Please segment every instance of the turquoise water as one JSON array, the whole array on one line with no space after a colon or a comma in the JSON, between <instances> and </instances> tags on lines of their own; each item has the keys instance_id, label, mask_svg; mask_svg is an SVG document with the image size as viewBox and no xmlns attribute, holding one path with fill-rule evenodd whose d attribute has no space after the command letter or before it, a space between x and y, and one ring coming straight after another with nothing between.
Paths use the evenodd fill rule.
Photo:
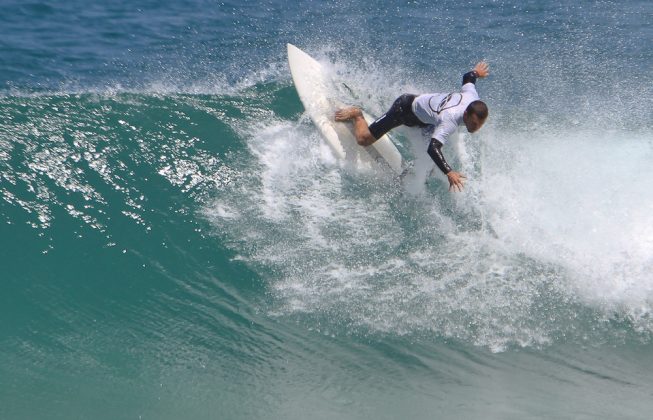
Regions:
<instances>
[{"instance_id":1,"label":"turquoise water","mask_svg":"<svg viewBox=\"0 0 653 420\"><path fill-rule=\"evenodd\" d=\"M0 419L142 418L299 419L494 418L645 419L653 408L653 197L651 5L647 2L548 3L480 1L430 4L378 2L219 2L192 0L173 2L6 2L0 21L0 277ZM462 135L444 150L449 161L469 177L465 193L452 195L438 174L423 184L405 185L385 172L357 170L338 164L303 111L287 70L285 51L287 41L313 54L356 93L358 104L379 116L400 93L456 89L462 73L482 57L490 62L492 74L477 87L490 106L490 121L477 135ZM402 154L409 160L424 158L414 131L398 129L395 136Z\"/></svg>"}]
</instances>

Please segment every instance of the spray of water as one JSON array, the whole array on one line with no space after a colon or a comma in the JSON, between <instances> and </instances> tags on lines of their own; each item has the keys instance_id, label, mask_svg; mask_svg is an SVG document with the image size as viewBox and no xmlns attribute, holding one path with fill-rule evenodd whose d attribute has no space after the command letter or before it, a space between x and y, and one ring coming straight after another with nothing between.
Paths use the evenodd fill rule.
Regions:
<instances>
[{"instance_id":1,"label":"spray of water","mask_svg":"<svg viewBox=\"0 0 653 420\"><path fill-rule=\"evenodd\" d=\"M557 126L534 116L527 124L496 108L489 123L477 136L461 135L445 151L470 180L463 194L448 193L446 182L438 173L424 181L401 182L377 173L360 173L338 164L307 118L283 119L254 112L248 124L236 126L254 158L243 168L251 177L223 192L204 211L215 227L239 241L243 258L251 262L268 281L274 303L269 310L277 316L297 318L324 332L429 335L459 339L500 350L509 345L543 345L559 337L576 336L579 340L592 339L590 331L606 329L613 320L624 321L635 331L647 335L653 328L650 317L653 300L653 230L653 200L647 191L653 180L649 163L653 157L650 136L646 132L600 131L581 126ZM330 67L335 76L345 78L357 95L356 99L374 114L380 114L398 93L414 90L380 67L371 72L369 63L337 62ZM418 164L425 159L423 139L415 129L398 129L395 137L404 155Z\"/></svg>"}]
</instances>

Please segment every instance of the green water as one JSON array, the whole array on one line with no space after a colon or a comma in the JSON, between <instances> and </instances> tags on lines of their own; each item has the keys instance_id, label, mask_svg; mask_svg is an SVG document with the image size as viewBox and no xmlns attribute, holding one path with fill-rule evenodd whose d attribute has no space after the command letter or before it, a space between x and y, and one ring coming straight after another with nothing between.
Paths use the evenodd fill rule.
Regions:
<instances>
[{"instance_id":1,"label":"green water","mask_svg":"<svg viewBox=\"0 0 653 420\"><path fill-rule=\"evenodd\" d=\"M427 269L416 255L428 246L439 247L451 234L423 227L432 217L429 201L387 191L393 180L364 174L360 178L315 156L307 168L268 161L249 130L257 117L296 128L299 153L322 153L309 144L318 139L307 121L296 123L303 109L290 86L261 84L236 96L120 94L41 95L2 98L0 106L8 113L0 128L1 145L3 282L0 366L2 418L384 418L441 416L447 418L638 418L649 409L651 347L648 337L619 315L612 319L599 309L586 306L557 283L560 270L522 255L508 258L528 267L508 269L519 276L534 276L520 286L493 275L497 249L485 255L493 264L454 262L443 271ZM269 175L286 183L287 203L266 195ZM481 236L474 241L489 241L469 255L481 257L494 242ZM477 282L446 276L459 271L478 274ZM483 227L464 215L471 225L458 233L463 237ZM444 293L439 309L423 300ZM339 210L354 222L338 227ZM424 283L420 277L439 273L442 280ZM383 222L382 226L365 225L361 215ZM277 205L290 206L275 215Z\"/></svg>"}]
</instances>

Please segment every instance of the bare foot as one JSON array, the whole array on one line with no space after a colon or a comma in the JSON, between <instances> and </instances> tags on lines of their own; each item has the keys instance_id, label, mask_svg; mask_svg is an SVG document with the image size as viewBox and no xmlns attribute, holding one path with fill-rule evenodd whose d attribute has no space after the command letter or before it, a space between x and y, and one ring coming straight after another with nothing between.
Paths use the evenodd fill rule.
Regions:
<instances>
[{"instance_id":1,"label":"bare foot","mask_svg":"<svg viewBox=\"0 0 653 420\"><path fill-rule=\"evenodd\" d=\"M343 122L362 116L362 112L360 108L354 107L346 107L348 108L343 108L336 111L335 116L335 121Z\"/></svg>"}]
</instances>

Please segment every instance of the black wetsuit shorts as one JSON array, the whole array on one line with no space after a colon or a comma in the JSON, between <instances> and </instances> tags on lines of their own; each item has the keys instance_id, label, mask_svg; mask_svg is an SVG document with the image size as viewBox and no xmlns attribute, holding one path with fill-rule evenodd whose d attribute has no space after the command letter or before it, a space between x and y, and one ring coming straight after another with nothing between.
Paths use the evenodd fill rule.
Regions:
<instances>
[{"instance_id":1,"label":"black wetsuit shorts","mask_svg":"<svg viewBox=\"0 0 653 420\"><path fill-rule=\"evenodd\" d=\"M409 94L404 94L398 97L387 112L375 121L369 125L369 129L372 134L377 140L390 130L401 125L405 125L410 127L415 126L424 127L428 125L419 120L412 110L412 104L417 95Z\"/></svg>"}]
</instances>

